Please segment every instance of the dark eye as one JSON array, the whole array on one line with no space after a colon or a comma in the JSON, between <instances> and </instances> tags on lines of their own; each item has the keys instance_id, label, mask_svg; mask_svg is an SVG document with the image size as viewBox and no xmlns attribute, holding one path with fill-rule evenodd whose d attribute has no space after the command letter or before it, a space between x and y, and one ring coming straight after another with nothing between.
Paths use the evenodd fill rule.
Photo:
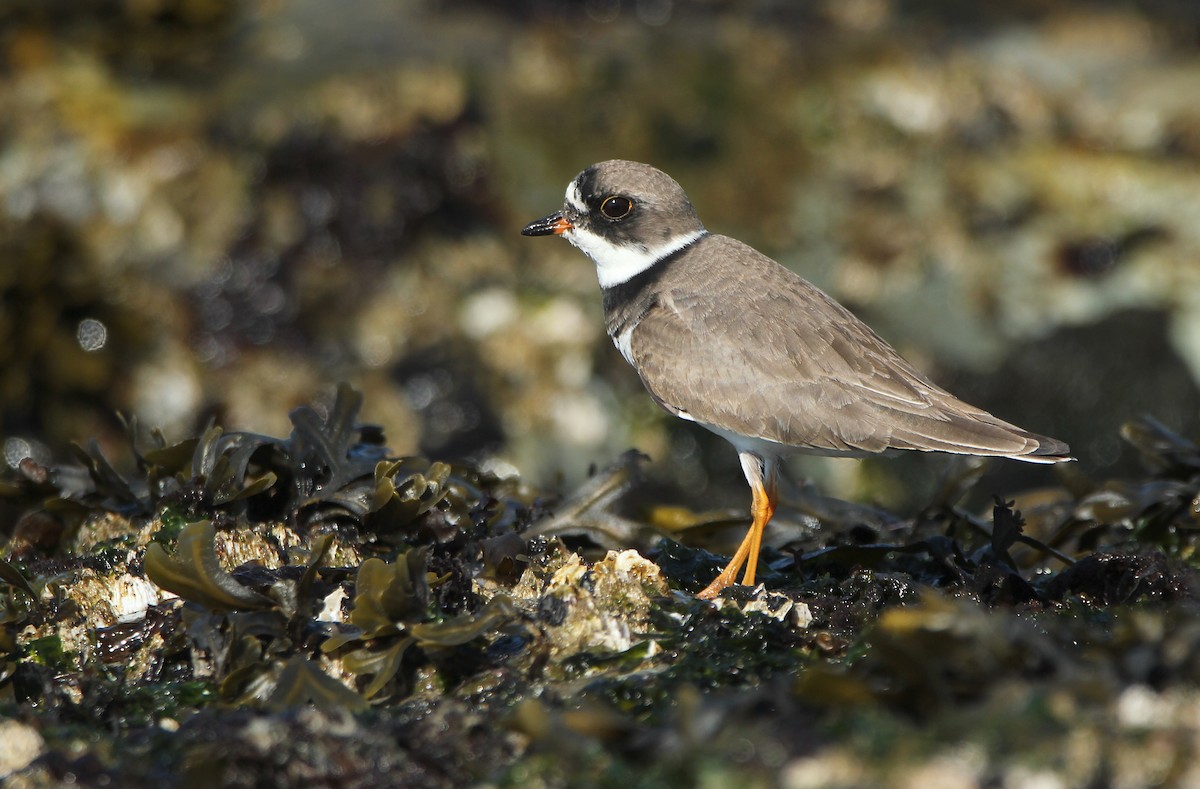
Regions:
<instances>
[{"instance_id":1,"label":"dark eye","mask_svg":"<svg viewBox=\"0 0 1200 789\"><path fill-rule=\"evenodd\" d=\"M633 208L633 203L630 199L620 196L609 196L602 201L600 208L601 213L607 218L613 220L623 219L630 214Z\"/></svg>"}]
</instances>

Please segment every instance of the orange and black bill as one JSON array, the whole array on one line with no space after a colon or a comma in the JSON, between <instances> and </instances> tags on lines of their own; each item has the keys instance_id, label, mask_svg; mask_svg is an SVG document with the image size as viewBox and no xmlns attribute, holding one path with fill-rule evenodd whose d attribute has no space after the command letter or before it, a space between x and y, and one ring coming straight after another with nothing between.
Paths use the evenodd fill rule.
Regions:
<instances>
[{"instance_id":1,"label":"orange and black bill","mask_svg":"<svg viewBox=\"0 0 1200 789\"><path fill-rule=\"evenodd\" d=\"M564 217L561 212L557 212L528 224L521 232L523 236L531 236L558 235L573 229L571 222Z\"/></svg>"}]
</instances>

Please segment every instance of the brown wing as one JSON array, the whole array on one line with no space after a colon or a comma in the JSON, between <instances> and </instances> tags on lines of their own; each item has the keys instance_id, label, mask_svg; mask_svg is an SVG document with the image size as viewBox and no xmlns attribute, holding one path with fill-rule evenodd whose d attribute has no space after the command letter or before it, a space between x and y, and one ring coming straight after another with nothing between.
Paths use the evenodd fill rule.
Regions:
<instances>
[{"instance_id":1,"label":"brown wing","mask_svg":"<svg viewBox=\"0 0 1200 789\"><path fill-rule=\"evenodd\" d=\"M902 449L1016 457L1050 463L1067 457L1067 445L1022 430L960 400L931 383L861 321L814 286L753 249L725 236L708 236L696 246L685 270L674 270L662 280L660 298L632 333L631 348L646 388L665 409L745 435L819 452L877 452ZM730 259L745 260L734 283L728 280Z\"/></svg>"}]
</instances>

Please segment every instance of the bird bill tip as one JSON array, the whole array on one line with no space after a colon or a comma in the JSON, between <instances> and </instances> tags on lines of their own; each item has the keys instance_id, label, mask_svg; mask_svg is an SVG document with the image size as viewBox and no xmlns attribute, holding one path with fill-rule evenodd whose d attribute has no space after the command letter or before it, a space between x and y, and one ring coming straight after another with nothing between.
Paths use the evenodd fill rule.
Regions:
<instances>
[{"instance_id":1,"label":"bird bill tip","mask_svg":"<svg viewBox=\"0 0 1200 789\"><path fill-rule=\"evenodd\" d=\"M521 234L527 236L560 235L574 229L573 224L560 213L560 211L530 223L522 229Z\"/></svg>"}]
</instances>

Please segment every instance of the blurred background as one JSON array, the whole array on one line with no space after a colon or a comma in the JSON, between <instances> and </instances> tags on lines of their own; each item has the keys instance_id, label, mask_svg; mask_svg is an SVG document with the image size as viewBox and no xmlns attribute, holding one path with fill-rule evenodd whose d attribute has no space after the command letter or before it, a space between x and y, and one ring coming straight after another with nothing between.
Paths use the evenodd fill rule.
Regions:
<instances>
[{"instance_id":1,"label":"blurred background","mask_svg":"<svg viewBox=\"0 0 1200 789\"><path fill-rule=\"evenodd\" d=\"M329 402L340 379L366 391L365 419L383 425L393 451L474 460L561 490L633 445L650 454L656 490L696 507L746 503L736 456L723 442L659 412L605 335L593 266L563 241L521 238L520 227L560 206L567 181L591 162L616 157L649 161L673 175L691 195L709 229L748 241L838 297L943 386L1015 423L1069 441L1084 472L1102 478L1131 472L1134 460L1117 435L1119 424L1142 412L1194 437L1200 430L1200 5L1190 0L1008 2L560 0L455 3L412 0L8 0L0 6L0 434L5 460L66 458L67 443L95 437L121 457L119 409L179 440L216 416L225 427L285 436L291 407ZM917 457L865 462L801 460L790 468L833 492L905 509L923 501L945 459ZM1001 462L986 485L999 492L1053 480L1051 471Z\"/></svg>"}]
</instances>

